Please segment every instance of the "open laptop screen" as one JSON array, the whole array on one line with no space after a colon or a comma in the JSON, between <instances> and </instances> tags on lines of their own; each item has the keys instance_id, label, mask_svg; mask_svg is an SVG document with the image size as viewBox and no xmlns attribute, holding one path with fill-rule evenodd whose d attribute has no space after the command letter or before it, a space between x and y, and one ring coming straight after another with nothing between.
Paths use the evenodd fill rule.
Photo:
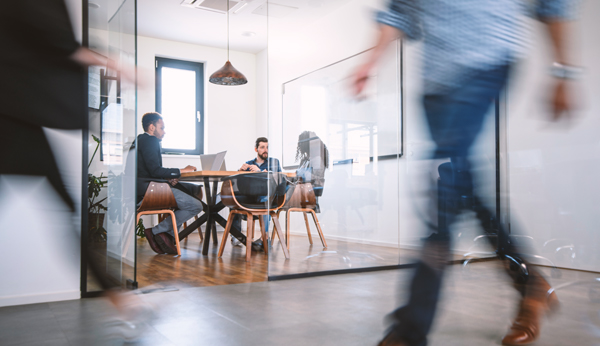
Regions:
<instances>
[{"instance_id":1,"label":"open laptop screen","mask_svg":"<svg viewBox=\"0 0 600 346\"><path fill-rule=\"evenodd\" d=\"M222 171L226 170L225 163L224 159L227 151L223 151L215 154L200 155L200 159L201 163L202 171Z\"/></svg>"}]
</instances>

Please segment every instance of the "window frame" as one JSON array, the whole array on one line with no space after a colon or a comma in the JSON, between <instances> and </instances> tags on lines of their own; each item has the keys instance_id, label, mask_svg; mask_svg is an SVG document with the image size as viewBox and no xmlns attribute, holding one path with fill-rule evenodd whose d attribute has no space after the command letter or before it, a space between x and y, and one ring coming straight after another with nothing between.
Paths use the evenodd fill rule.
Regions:
<instances>
[{"instance_id":1,"label":"window frame","mask_svg":"<svg viewBox=\"0 0 600 346\"><path fill-rule=\"evenodd\" d=\"M155 56L155 108L157 112L162 114L162 77L161 68L166 67L191 71L196 71L196 149L191 149L165 148L161 148L162 154L173 154L196 155L200 155L204 154L204 69L204 63L161 57Z\"/></svg>"}]
</instances>

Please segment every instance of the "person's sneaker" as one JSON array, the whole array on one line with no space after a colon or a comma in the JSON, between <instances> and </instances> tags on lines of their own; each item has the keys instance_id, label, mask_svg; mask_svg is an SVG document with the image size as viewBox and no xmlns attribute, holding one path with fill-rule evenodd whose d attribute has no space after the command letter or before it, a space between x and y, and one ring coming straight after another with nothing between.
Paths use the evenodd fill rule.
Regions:
<instances>
[{"instance_id":1,"label":"person's sneaker","mask_svg":"<svg viewBox=\"0 0 600 346\"><path fill-rule=\"evenodd\" d=\"M242 243L236 238L232 236L231 238L231 242L232 246L239 247L243 246L242 245Z\"/></svg>"}]
</instances>

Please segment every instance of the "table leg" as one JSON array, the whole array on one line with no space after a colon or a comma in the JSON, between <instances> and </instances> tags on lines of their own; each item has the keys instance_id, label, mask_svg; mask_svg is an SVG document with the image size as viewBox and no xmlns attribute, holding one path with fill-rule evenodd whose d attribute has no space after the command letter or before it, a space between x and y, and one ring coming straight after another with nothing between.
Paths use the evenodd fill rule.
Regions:
<instances>
[{"instance_id":1,"label":"table leg","mask_svg":"<svg viewBox=\"0 0 600 346\"><path fill-rule=\"evenodd\" d=\"M208 177L204 177L204 184L207 202L207 207L206 211L207 219L206 228L203 246L202 254L206 256L208 252L209 245L212 232L212 225L214 222L211 216L212 212L212 208L214 205L213 197L211 195L210 181Z\"/></svg>"},{"instance_id":2,"label":"table leg","mask_svg":"<svg viewBox=\"0 0 600 346\"><path fill-rule=\"evenodd\" d=\"M179 237L180 241L184 239L190 234L203 224L207 222L208 219L208 215L209 214L205 213L202 215L192 223L180 232L179 233Z\"/></svg>"},{"instance_id":3,"label":"table leg","mask_svg":"<svg viewBox=\"0 0 600 346\"><path fill-rule=\"evenodd\" d=\"M217 212L214 207L215 207L215 203L217 196L217 191L218 183L216 180L214 183L213 181L212 196L212 204L213 208L211 208L211 224L212 229L213 243L214 245L218 245L218 241L216 229L215 218L216 215L212 215L214 213L216 214Z\"/></svg>"}]
</instances>

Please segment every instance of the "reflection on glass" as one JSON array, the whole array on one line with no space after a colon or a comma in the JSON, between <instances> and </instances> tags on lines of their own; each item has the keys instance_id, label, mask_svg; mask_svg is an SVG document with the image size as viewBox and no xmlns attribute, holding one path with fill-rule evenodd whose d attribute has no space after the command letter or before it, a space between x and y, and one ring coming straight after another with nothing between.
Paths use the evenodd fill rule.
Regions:
<instances>
[{"instance_id":1,"label":"reflection on glass","mask_svg":"<svg viewBox=\"0 0 600 346\"><path fill-rule=\"evenodd\" d=\"M162 115L169 127L166 131L171 135L165 137L162 144L163 148L175 148L187 150L191 150L195 149L196 137L195 125L196 99L196 72L194 71L165 67L161 67L162 79L161 91L162 99Z\"/></svg>"},{"instance_id":2,"label":"reflection on glass","mask_svg":"<svg viewBox=\"0 0 600 346\"><path fill-rule=\"evenodd\" d=\"M293 181L294 195L288 193L290 199L281 212L281 218L289 228L290 259L286 260L275 251L270 254L269 275L274 276L311 272L395 265L399 263L398 241L399 237L398 201L398 187L399 171L397 155L401 153L400 139L400 86L399 45L386 54L387 67L380 70L387 74L374 76L364 99L356 100L349 91L349 77L363 59L364 53L352 57L284 83L282 122L282 144L282 154L283 168L296 173ZM321 230L324 240L320 242ZM273 247L278 246L276 238Z\"/></svg>"},{"instance_id":3,"label":"reflection on glass","mask_svg":"<svg viewBox=\"0 0 600 346\"><path fill-rule=\"evenodd\" d=\"M135 75L136 50L135 31L135 0L115 1L109 1L108 7L113 8L113 12L107 14L106 22L95 23L96 34L108 37L107 42L103 42L97 49L108 54L108 58L118 64L121 75L112 70L107 70L105 102L101 108L100 130L102 134L103 161L91 162L90 173L100 171L109 178L101 194L107 198L102 202L105 209L104 219L106 232L106 244L97 244L103 251L105 269L110 278L123 284L129 279L135 280L133 269L135 261L134 257L135 235L134 229L135 203L135 151L132 146L136 133L136 87L133 81L123 77L125 75ZM90 132L95 133L94 120L93 116L90 120Z\"/></svg>"}]
</instances>

